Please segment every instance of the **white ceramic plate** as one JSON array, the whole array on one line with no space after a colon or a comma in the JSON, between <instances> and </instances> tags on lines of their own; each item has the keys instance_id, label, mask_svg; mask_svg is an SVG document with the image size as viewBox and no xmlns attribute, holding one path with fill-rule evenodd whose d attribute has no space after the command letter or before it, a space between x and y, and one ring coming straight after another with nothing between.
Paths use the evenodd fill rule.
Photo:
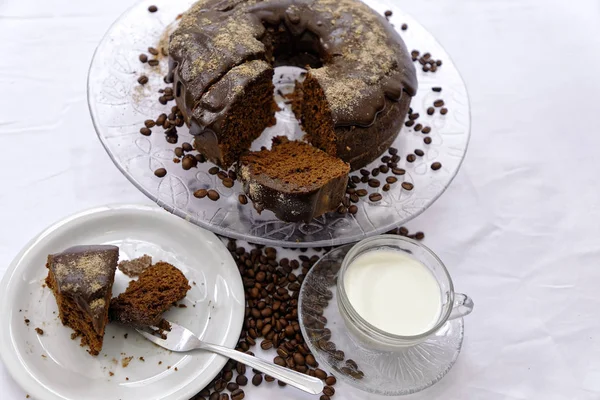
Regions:
<instances>
[{"instance_id":1,"label":"white ceramic plate","mask_svg":"<svg viewBox=\"0 0 600 400\"><path fill-rule=\"evenodd\" d=\"M208 341L232 347L237 343L243 322L244 308L243 286L236 264L222 242L213 234L156 207L134 206L108 206L76 214L50 227L27 245L9 267L0 285L0 354L5 365L16 381L33 397L39 400L90 400L189 399L209 383L224 366L226 359L206 352L197 352L187 355L171 353L151 344L131 329L114 324L107 325L103 349L99 356L92 357L70 336L73 331L60 323L55 299L49 289L43 286L47 271L45 264L47 255L78 244L112 244L120 246L120 260L150 254L155 261L164 260L181 269L193 286L182 303L188 307L171 309L165 317L191 329ZM118 270L112 294L123 292L129 279ZM133 357L126 368L122 363L127 357ZM43 336L36 333L38 327L44 331Z\"/></svg>"}]
</instances>

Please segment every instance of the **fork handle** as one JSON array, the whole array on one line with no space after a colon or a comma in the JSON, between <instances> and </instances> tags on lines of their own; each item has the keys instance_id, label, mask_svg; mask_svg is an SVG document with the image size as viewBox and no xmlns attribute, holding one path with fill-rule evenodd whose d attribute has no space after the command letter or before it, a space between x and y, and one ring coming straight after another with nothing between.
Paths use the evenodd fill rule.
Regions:
<instances>
[{"instance_id":1,"label":"fork handle","mask_svg":"<svg viewBox=\"0 0 600 400\"><path fill-rule=\"evenodd\" d=\"M242 363L249 367L259 370L262 372L301 390L311 394L318 394L322 392L324 385L322 381L318 378L309 376L275 364L239 351L217 345L206 343L202 343L197 347L200 349L205 349Z\"/></svg>"}]
</instances>

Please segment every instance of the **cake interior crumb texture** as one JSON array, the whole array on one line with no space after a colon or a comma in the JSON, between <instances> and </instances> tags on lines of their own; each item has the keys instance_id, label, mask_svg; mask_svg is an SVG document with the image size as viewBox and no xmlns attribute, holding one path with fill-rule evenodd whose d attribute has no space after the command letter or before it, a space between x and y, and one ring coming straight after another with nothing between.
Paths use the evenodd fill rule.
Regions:
<instances>
[{"instance_id":1,"label":"cake interior crumb texture","mask_svg":"<svg viewBox=\"0 0 600 400\"><path fill-rule=\"evenodd\" d=\"M135 277L140 275L141 273L152 265L152 257L146 254L142 256L131 260L124 260L118 263L118 269L126 275L130 277Z\"/></svg>"},{"instance_id":2,"label":"cake interior crumb texture","mask_svg":"<svg viewBox=\"0 0 600 400\"><path fill-rule=\"evenodd\" d=\"M59 311L61 322L75 331L72 336L81 336L81 346L89 346L88 352L93 355L98 355L102 348L105 329L108 319L108 310L119 253L118 246L76 246L68 249L61 253L48 256L47 264L48 272L46 283L54 294Z\"/></svg>"},{"instance_id":3,"label":"cake interior crumb texture","mask_svg":"<svg viewBox=\"0 0 600 400\"><path fill-rule=\"evenodd\" d=\"M170 308L173 304L186 296L187 291L191 288L188 281L182 272L171 264L164 262L158 262L143 272L138 279L130 282L126 290L111 300L109 314L110 320L133 326L156 326L160 322L162 314Z\"/></svg>"}]
</instances>

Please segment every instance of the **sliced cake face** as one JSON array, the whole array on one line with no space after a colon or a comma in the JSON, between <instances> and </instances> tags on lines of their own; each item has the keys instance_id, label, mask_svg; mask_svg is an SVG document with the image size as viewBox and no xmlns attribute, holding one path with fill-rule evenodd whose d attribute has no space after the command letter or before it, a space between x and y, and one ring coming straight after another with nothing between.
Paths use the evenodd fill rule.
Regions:
<instances>
[{"instance_id":1,"label":"sliced cake face","mask_svg":"<svg viewBox=\"0 0 600 400\"><path fill-rule=\"evenodd\" d=\"M63 324L72 328L78 335L82 336L82 344L90 347L90 353L94 355L98 354L102 347L105 326L108 321L108 310L119 254L119 247L106 245L93 245L89 246L78 246L72 247L60 253L49 256L47 266L49 270L46 282L55 295L61 320Z\"/></svg>"},{"instance_id":2,"label":"sliced cake face","mask_svg":"<svg viewBox=\"0 0 600 400\"><path fill-rule=\"evenodd\" d=\"M111 300L109 315L110 320L133 326L156 326L160 323L163 313L169 309L174 303L184 298L187 292L191 288L188 281L182 272L170 264L163 262L159 262L142 272L138 279L130 282L126 290L117 297Z\"/></svg>"},{"instance_id":3,"label":"sliced cake face","mask_svg":"<svg viewBox=\"0 0 600 400\"><path fill-rule=\"evenodd\" d=\"M248 153L240 158L240 178L244 186L244 190L253 202L255 208L260 212L265 209L273 211L279 219L291 222L308 221L327 212L335 210L340 204L345 193L350 165L306 143L297 141L290 141L283 137L274 138L273 149Z\"/></svg>"}]
</instances>

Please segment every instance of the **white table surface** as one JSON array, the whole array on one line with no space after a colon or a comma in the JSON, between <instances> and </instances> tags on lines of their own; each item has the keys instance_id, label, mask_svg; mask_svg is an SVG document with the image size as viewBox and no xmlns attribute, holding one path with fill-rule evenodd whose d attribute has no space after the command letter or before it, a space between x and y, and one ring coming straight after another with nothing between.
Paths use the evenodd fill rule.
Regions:
<instances>
[{"instance_id":1,"label":"white table surface","mask_svg":"<svg viewBox=\"0 0 600 400\"><path fill-rule=\"evenodd\" d=\"M600 228L599 129L596 124L600 107L600 2L596 0L462 0L401 0L399 5L417 18L447 47L467 83L472 105L472 139L465 163L450 189L428 210L408 226L426 232L426 241L449 266L458 290L469 293L477 303L474 313L466 319L466 337L462 352L453 370L434 387L407 399L544 399L600 399ZM94 133L86 102L86 73L94 48L111 23L135 1L4 0L0 2L0 236L0 276L26 241L51 223L78 210L113 202L150 203L113 165ZM309 399L290 389L265 390L246 387L246 399ZM0 363L0 399L22 399L26 395ZM336 399L367 399L340 385Z\"/></svg>"}]
</instances>

